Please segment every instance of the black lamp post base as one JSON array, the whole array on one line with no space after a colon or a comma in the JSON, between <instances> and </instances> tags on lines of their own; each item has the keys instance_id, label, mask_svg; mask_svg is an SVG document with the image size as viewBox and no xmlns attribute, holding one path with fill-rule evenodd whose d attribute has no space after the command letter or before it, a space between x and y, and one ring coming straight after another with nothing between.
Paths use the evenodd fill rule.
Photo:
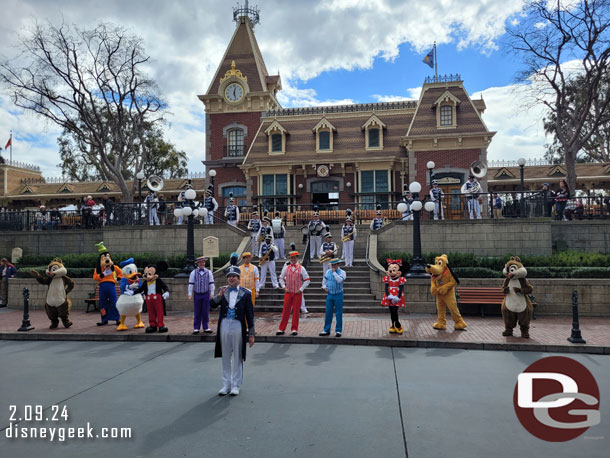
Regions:
<instances>
[{"instance_id":1,"label":"black lamp post base","mask_svg":"<svg viewBox=\"0 0 610 458\"><path fill-rule=\"evenodd\" d=\"M21 326L17 331L21 332L26 331L34 330L35 329L31 324L29 320L25 320L23 321Z\"/></svg>"},{"instance_id":2,"label":"black lamp post base","mask_svg":"<svg viewBox=\"0 0 610 458\"><path fill-rule=\"evenodd\" d=\"M423 258L413 258L411 266L408 272L405 276L407 278L430 278L429 274L425 270L425 263Z\"/></svg>"}]
</instances>

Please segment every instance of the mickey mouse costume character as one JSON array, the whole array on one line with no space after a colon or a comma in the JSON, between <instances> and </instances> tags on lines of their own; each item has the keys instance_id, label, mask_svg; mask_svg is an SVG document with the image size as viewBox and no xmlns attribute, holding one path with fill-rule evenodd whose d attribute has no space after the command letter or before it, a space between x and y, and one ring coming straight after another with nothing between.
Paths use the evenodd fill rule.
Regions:
<instances>
[{"instance_id":1,"label":"mickey mouse costume character","mask_svg":"<svg viewBox=\"0 0 610 458\"><path fill-rule=\"evenodd\" d=\"M389 307L392 325L389 329L390 333L403 334L403 329L398 319L398 308L404 308L406 304L403 290L406 279L401 274L402 259L395 260L387 259L388 269L387 274L383 279L385 286L385 293L382 299L381 305Z\"/></svg>"},{"instance_id":2,"label":"mickey mouse costume character","mask_svg":"<svg viewBox=\"0 0 610 458\"><path fill-rule=\"evenodd\" d=\"M168 332L168 328L164 325L163 301L169 297L169 291L167 286L159 277L159 273L164 272L167 268L167 264L163 262L156 265L150 265L145 268L143 276L143 282L141 286L133 292L136 294L144 294L148 310L149 318L149 327L146 328L145 333L161 332L160 333Z\"/></svg>"},{"instance_id":3,"label":"mickey mouse costume character","mask_svg":"<svg viewBox=\"0 0 610 458\"><path fill-rule=\"evenodd\" d=\"M120 315L116 306L117 296L115 286L117 280L121 280L123 276L122 271L118 266L114 265L110 254L102 241L95 245L98 249L99 256L97 264L94 271L93 278L99 285L99 300L101 319L97 324L99 326L107 325L110 320L116 321L117 326L120 322Z\"/></svg>"}]
</instances>

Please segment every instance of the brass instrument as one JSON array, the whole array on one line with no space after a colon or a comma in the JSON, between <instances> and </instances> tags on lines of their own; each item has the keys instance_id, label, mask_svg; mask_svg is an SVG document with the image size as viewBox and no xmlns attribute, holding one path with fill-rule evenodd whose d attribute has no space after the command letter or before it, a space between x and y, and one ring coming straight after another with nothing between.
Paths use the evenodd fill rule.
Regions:
<instances>
[{"instance_id":1,"label":"brass instrument","mask_svg":"<svg viewBox=\"0 0 610 458\"><path fill-rule=\"evenodd\" d=\"M341 239L343 243L350 241L351 237L353 234L353 232L351 232L342 237L342 239Z\"/></svg>"},{"instance_id":2,"label":"brass instrument","mask_svg":"<svg viewBox=\"0 0 610 458\"><path fill-rule=\"evenodd\" d=\"M273 250L274 244L271 244L269 249L265 255L261 258L260 259L258 263L259 267L263 265L267 262L270 255Z\"/></svg>"},{"instance_id":3,"label":"brass instrument","mask_svg":"<svg viewBox=\"0 0 610 458\"><path fill-rule=\"evenodd\" d=\"M261 243L265 240L266 236L266 233L263 233L261 230L261 233L257 239L258 244L259 243Z\"/></svg>"},{"instance_id":4,"label":"brass instrument","mask_svg":"<svg viewBox=\"0 0 610 458\"><path fill-rule=\"evenodd\" d=\"M326 255L322 256L319 260L320 263L322 263L330 261L333 257L332 253L331 255Z\"/></svg>"}]
</instances>

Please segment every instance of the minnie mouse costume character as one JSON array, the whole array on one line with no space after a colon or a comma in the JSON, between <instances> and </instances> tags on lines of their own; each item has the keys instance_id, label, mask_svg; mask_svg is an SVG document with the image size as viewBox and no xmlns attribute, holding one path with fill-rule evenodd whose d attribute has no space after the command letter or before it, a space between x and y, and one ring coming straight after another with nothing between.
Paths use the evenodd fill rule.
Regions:
<instances>
[{"instance_id":1,"label":"minnie mouse costume character","mask_svg":"<svg viewBox=\"0 0 610 458\"><path fill-rule=\"evenodd\" d=\"M390 333L403 334L403 329L398 319L398 307L404 308L406 304L403 291L406 280L401 274L402 259L397 260L387 259L388 269L387 274L383 279L385 286L385 293L380 304L389 308L390 312L392 325L389 329Z\"/></svg>"}]
</instances>

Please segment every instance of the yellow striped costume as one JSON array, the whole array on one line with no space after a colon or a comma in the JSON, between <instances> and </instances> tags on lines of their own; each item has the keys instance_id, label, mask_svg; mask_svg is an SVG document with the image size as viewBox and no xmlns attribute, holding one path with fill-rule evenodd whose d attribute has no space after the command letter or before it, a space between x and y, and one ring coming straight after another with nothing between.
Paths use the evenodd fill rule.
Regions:
<instances>
[{"instance_id":1,"label":"yellow striped costume","mask_svg":"<svg viewBox=\"0 0 610 458\"><path fill-rule=\"evenodd\" d=\"M255 302L256 295L255 293L259 291L259 271L257 267L251 264L247 265L243 264L239 266L241 272L240 285L241 286L250 290L252 298L252 303L254 306Z\"/></svg>"}]
</instances>

